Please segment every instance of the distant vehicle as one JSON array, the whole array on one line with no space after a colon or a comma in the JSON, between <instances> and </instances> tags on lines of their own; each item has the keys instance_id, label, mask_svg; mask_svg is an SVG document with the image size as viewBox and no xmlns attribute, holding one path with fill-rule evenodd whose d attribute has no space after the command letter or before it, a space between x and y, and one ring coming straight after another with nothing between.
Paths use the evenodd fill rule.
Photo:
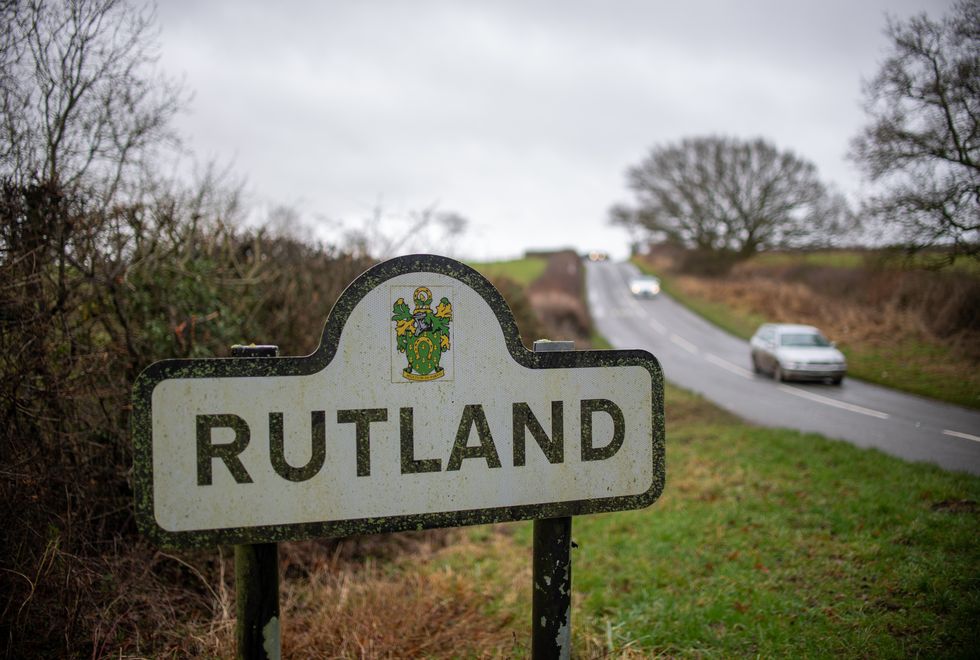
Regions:
<instances>
[{"instance_id":1,"label":"distant vehicle","mask_svg":"<svg viewBox=\"0 0 980 660\"><path fill-rule=\"evenodd\" d=\"M653 276L643 275L631 279L629 284L631 292L635 297L654 298L659 294L661 289L660 280Z\"/></svg>"},{"instance_id":2,"label":"distant vehicle","mask_svg":"<svg viewBox=\"0 0 980 660\"><path fill-rule=\"evenodd\" d=\"M750 341L752 365L756 373L769 372L777 381L798 380L829 381L836 385L841 383L846 373L847 367L845 356L813 326L790 324L763 324L756 332Z\"/></svg>"}]
</instances>

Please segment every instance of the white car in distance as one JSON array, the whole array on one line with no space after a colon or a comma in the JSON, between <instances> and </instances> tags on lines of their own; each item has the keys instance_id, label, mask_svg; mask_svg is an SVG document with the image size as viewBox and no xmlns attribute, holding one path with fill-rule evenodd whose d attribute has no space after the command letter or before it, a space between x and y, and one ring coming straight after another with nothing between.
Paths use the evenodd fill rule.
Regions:
<instances>
[{"instance_id":1,"label":"white car in distance","mask_svg":"<svg viewBox=\"0 0 980 660\"><path fill-rule=\"evenodd\" d=\"M629 285L631 293L636 297L653 298L659 294L661 289L659 279L653 276L645 275L632 278Z\"/></svg>"}]
</instances>

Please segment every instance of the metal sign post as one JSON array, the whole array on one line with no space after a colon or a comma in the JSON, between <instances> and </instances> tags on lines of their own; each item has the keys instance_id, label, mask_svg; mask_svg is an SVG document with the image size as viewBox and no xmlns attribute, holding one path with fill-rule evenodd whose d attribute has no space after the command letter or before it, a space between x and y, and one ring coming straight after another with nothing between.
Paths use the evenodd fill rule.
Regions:
<instances>
[{"instance_id":1,"label":"metal sign post","mask_svg":"<svg viewBox=\"0 0 980 660\"><path fill-rule=\"evenodd\" d=\"M236 586L236 625L237 659L242 660L278 660L281 656L280 631L278 543L273 543L238 544L234 548ZM231 350L232 357L278 357L278 347L274 345L234 345Z\"/></svg>"},{"instance_id":2,"label":"metal sign post","mask_svg":"<svg viewBox=\"0 0 980 660\"><path fill-rule=\"evenodd\" d=\"M281 541L533 519L543 520L646 507L659 498L664 482L663 375L654 355L642 350L579 351L525 350L508 305L485 277L458 261L431 255L411 255L384 262L363 273L345 290L329 314L318 349L309 356L160 361L148 367L134 383L132 421L136 518L141 531L156 543L171 547L274 544ZM569 580L551 582L568 592Z\"/></svg>"},{"instance_id":3,"label":"metal sign post","mask_svg":"<svg viewBox=\"0 0 980 660\"><path fill-rule=\"evenodd\" d=\"M572 519L569 515L557 518L536 519L533 523L532 594L532 658L539 660L555 658L566 660L570 657L571 641L571 592L572 580L571 539ZM534 352L574 351L574 341L535 341L533 346Z\"/></svg>"}]
</instances>

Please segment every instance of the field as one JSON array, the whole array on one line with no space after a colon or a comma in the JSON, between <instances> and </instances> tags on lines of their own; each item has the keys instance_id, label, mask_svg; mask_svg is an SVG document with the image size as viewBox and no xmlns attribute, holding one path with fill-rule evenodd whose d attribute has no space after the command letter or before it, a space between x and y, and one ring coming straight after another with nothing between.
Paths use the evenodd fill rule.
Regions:
<instances>
[{"instance_id":1,"label":"field","mask_svg":"<svg viewBox=\"0 0 980 660\"><path fill-rule=\"evenodd\" d=\"M521 259L506 261L471 263L470 265L490 280L499 276L506 276L524 288L540 277L547 267L548 259L541 257L528 257Z\"/></svg>"},{"instance_id":2,"label":"field","mask_svg":"<svg viewBox=\"0 0 980 660\"><path fill-rule=\"evenodd\" d=\"M815 324L837 343L848 358L849 374L860 379L973 408L980 408L980 278L966 264L942 271L925 270L913 261L886 259L875 253L845 252L792 252L762 254L738 265L723 277L698 276L683 272L669 254L658 254L634 261L640 268L661 276L665 290L688 307L737 336L748 338L763 321Z\"/></svg>"}]
</instances>

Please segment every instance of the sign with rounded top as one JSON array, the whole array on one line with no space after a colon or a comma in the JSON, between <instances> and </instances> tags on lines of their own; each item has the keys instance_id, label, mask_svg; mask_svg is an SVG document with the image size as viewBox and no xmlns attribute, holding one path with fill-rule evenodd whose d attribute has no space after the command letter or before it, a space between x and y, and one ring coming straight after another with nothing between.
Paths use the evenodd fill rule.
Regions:
<instances>
[{"instance_id":1,"label":"sign with rounded top","mask_svg":"<svg viewBox=\"0 0 980 660\"><path fill-rule=\"evenodd\" d=\"M663 378L654 356L641 350L532 352L523 347L511 312L497 290L476 271L457 261L433 255L411 255L384 262L363 273L345 290L329 315L319 348L310 356L172 360L154 363L137 378L132 396L137 518L142 531L161 545L180 546L268 542L574 515L645 507L657 499L664 485Z\"/></svg>"}]
</instances>

